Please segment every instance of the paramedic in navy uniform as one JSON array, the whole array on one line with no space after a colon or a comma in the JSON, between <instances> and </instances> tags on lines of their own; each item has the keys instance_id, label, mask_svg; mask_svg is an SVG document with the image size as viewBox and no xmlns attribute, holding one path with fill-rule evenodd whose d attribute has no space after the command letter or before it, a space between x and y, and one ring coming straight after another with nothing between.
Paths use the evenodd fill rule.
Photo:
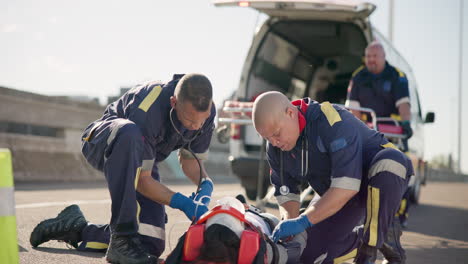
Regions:
<instances>
[{"instance_id":1,"label":"paramedic in navy uniform","mask_svg":"<svg viewBox=\"0 0 468 264\"><path fill-rule=\"evenodd\" d=\"M253 116L254 125L259 134L269 142L267 146L267 156L271 169L271 181L275 188L275 195L282 211L283 220L275 229L272 235L274 241L282 240L306 230L308 234L308 242L301 258L304 263L340 263L349 259L355 258L356 263L363 264L374 263L378 247L390 263L405 263L405 256L399 241L399 236L393 236L392 240L384 244L387 232L392 232L392 221L413 170L410 160L383 137L380 133L370 129L346 110L326 102L320 104L307 98L291 102L280 92L268 92L261 95L254 101ZM322 197L300 214L299 186L304 180Z\"/></svg>"},{"instance_id":2,"label":"paramedic in navy uniform","mask_svg":"<svg viewBox=\"0 0 468 264\"><path fill-rule=\"evenodd\" d=\"M174 75L168 83L154 82L136 86L116 101L108 105L102 117L89 125L84 131L82 139L82 152L89 163L95 168L104 172L112 200L110 225L94 225L87 222L76 204L68 207L55 218L41 222L32 232L30 242L35 247L42 243L52 239L62 240L81 250L107 250L106 257L110 263L155 263L165 249L165 229L166 217L164 205L182 210L190 220L197 219L208 210L209 199L205 199L202 205L194 201L205 195L209 197L213 190L213 184L208 177L201 161L206 158L213 130L216 111L212 101L212 87L208 78L201 74ZM198 196L190 198L171 190L160 182L157 164L167 158L172 151L179 149L179 160L182 168L187 177L196 184L201 181ZM190 150L196 155L198 160L191 155Z\"/></svg>"},{"instance_id":3,"label":"paramedic in navy uniform","mask_svg":"<svg viewBox=\"0 0 468 264\"><path fill-rule=\"evenodd\" d=\"M385 51L382 45L379 42L375 41L369 44L365 51L365 64L358 68L354 73L349 85L347 99L345 105L352 107L363 107L370 108L375 111L377 117L391 117L399 120L406 138L403 141L403 147L402 151L408 151L408 139L412 136L413 132L410 124L411 116L411 110L408 80L402 71L386 62ZM403 227L406 227L409 213L409 198L410 194L408 189L404 195L397 214ZM351 111L357 118L362 118L361 112L351 109Z\"/></svg>"}]
</instances>

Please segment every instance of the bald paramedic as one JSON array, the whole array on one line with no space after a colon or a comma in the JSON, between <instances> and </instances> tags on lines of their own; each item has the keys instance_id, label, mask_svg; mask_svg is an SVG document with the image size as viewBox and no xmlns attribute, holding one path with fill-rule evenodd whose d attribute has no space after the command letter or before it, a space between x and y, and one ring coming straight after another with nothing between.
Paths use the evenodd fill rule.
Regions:
<instances>
[{"instance_id":1,"label":"bald paramedic","mask_svg":"<svg viewBox=\"0 0 468 264\"><path fill-rule=\"evenodd\" d=\"M195 202L202 196L210 197L213 190L213 184L207 175L202 162L206 157L214 126L215 110L212 100L212 86L207 77L201 74L195 74L175 75L168 83L152 82L136 86L116 101L108 105L102 117L89 125L84 131L82 138L82 152L87 161L95 168L104 172L112 202L110 225L96 225L87 222L77 205L68 206L55 218L43 221L32 231L30 243L35 247L49 240L62 240L81 250L88 251L107 251L106 258L110 263L155 263L165 249L165 226L166 220L165 205L182 210L190 220L194 220L207 211L208 199L202 204ZM190 198L172 190L160 182L158 164L167 158L171 152L179 149L180 165L188 178L199 186L197 197Z\"/></svg>"},{"instance_id":2,"label":"bald paramedic","mask_svg":"<svg viewBox=\"0 0 468 264\"><path fill-rule=\"evenodd\" d=\"M307 98L291 102L280 92L267 92L258 97L254 102L253 111L254 126L260 135L268 141L267 156L271 169L271 181L275 188L275 195L284 219L275 229L272 236L275 241L282 240L307 230L308 240L306 248L301 257L303 263L339 263L354 258L357 264L374 263L379 247L389 263L405 263L405 255L400 243L400 237L393 223L394 216L413 170L411 163L407 157L384 138L382 134L370 129L345 109L327 102L320 104ZM309 206L304 213L300 214L299 187L302 182L307 182L321 198L315 203ZM387 239L388 243L383 244L386 236L391 233L392 237Z\"/></svg>"}]
</instances>

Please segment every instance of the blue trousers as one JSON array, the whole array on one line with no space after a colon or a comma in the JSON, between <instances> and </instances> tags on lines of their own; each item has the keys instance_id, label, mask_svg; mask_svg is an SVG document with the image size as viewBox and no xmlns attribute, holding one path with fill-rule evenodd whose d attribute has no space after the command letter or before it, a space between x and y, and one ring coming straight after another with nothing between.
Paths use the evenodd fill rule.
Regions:
<instances>
[{"instance_id":1,"label":"blue trousers","mask_svg":"<svg viewBox=\"0 0 468 264\"><path fill-rule=\"evenodd\" d=\"M372 161L366 174L367 179L367 186L361 186L360 192L351 199L345 206L332 216L308 229L308 238L307 245L301 257L302 263L340 263L355 257L358 247L363 243L380 248L384 241L389 228L399 207L400 201L408 186L409 178L414 172L410 161L402 152L388 147L378 152Z\"/></svg>"},{"instance_id":2,"label":"blue trousers","mask_svg":"<svg viewBox=\"0 0 468 264\"><path fill-rule=\"evenodd\" d=\"M83 137L82 153L91 165L97 169L103 171L107 182L112 202L111 209L112 213L110 224L100 225L90 224L82 231L82 242L77 250L90 251L105 251L109 243L111 233L124 235L137 233L150 254L159 257L165 249L165 229L166 217L164 205L155 202L145 197L136 191L137 178L139 175L142 164L142 157L144 140L140 130L133 122L125 119L114 119L92 123L85 131ZM155 180L161 181L156 163L152 170L152 176Z\"/></svg>"}]
</instances>

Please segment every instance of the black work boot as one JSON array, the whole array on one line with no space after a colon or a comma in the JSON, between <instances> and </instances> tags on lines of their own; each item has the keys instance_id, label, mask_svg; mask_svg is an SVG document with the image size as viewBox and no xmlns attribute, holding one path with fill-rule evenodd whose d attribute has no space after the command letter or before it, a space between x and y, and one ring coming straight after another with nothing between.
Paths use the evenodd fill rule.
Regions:
<instances>
[{"instance_id":1,"label":"black work boot","mask_svg":"<svg viewBox=\"0 0 468 264\"><path fill-rule=\"evenodd\" d=\"M132 235L122 235L112 234L109 246L106 255L106 259L109 263L118 264L147 264L152 263L157 264L158 258L147 253L144 248L136 234Z\"/></svg>"},{"instance_id":2,"label":"black work boot","mask_svg":"<svg viewBox=\"0 0 468 264\"><path fill-rule=\"evenodd\" d=\"M400 242L400 238L402 234L402 230L399 219L396 216L393 220L388 230L387 235L385 241L383 245L380 249L381 253L383 254L385 258L382 264L405 264L406 259L406 255L405 251L402 247Z\"/></svg>"},{"instance_id":3,"label":"black work boot","mask_svg":"<svg viewBox=\"0 0 468 264\"><path fill-rule=\"evenodd\" d=\"M358 250L357 254L355 258L355 264L374 264L376 260L377 256L377 248L375 247L370 246L364 243L363 243Z\"/></svg>"},{"instance_id":4,"label":"black work boot","mask_svg":"<svg viewBox=\"0 0 468 264\"><path fill-rule=\"evenodd\" d=\"M78 248L78 243L82 241L81 236L82 231L87 224L87 222L78 205L70 205L60 212L56 218L48 219L41 222L35 227L30 237L30 242L33 247L37 247L41 244L50 240L57 240L66 242L75 248Z\"/></svg>"}]
</instances>

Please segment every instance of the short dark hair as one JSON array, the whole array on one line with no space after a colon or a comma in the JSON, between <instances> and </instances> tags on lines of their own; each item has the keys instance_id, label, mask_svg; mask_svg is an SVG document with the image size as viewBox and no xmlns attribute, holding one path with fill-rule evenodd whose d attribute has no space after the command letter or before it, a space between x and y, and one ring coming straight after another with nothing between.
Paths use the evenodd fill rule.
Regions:
<instances>
[{"instance_id":1,"label":"short dark hair","mask_svg":"<svg viewBox=\"0 0 468 264\"><path fill-rule=\"evenodd\" d=\"M195 263L218 262L233 263L231 264L237 263L238 255L238 250L240 246L240 240L234 232L230 229L222 225L217 224L213 224L206 229L204 235L204 243L200 250L200 255Z\"/></svg>"},{"instance_id":2,"label":"short dark hair","mask_svg":"<svg viewBox=\"0 0 468 264\"><path fill-rule=\"evenodd\" d=\"M177 99L183 103L186 102L190 102L197 111L207 111L211 105L212 101L212 86L210 81L205 75L197 73L191 73L183 76L179 81L175 89L174 93Z\"/></svg>"}]
</instances>

